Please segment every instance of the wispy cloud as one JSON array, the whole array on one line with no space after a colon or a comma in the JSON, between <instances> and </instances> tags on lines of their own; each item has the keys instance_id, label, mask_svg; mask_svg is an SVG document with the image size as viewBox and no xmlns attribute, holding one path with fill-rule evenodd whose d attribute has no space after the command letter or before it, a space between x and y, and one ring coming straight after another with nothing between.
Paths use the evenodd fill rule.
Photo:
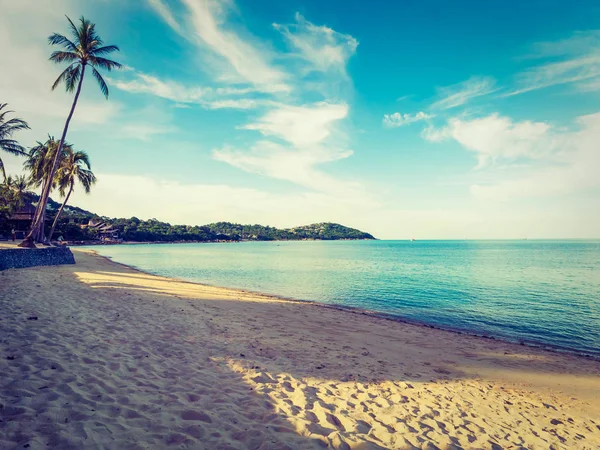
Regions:
<instances>
[{"instance_id":1,"label":"wispy cloud","mask_svg":"<svg viewBox=\"0 0 600 450\"><path fill-rule=\"evenodd\" d=\"M357 184L337 180L321 171L318 166L325 163L349 157L353 152L339 145L345 141L345 136L336 128L336 123L346 117L349 108L344 104L331 104L322 102L310 105L300 106L281 105L268 112L256 122L245 125L243 129L259 131L263 136L279 139L277 140L259 140L248 150L238 150L227 146L213 151L213 157L217 160L222 161L246 171L292 182L319 191L333 193L348 192L357 188Z\"/></svg>"},{"instance_id":2,"label":"wispy cloud","mask_svg":"<svg viewBox=\"0 0 600 450\"><path fill-rule=\"evenodd\" d=\"M150 94L177 102L184 103L195 103L201 100L211 91L210 88L194 87L190 88L175 82L165 81L153 76L137 72L135 78L127 81L119 80L111 80L118 89L133 93L141 93Z\"/></svg>"},{"instance_id":3,"label":"wispy cloud","mask_svg":"<svg viewBox=\"0 0 600 450\"><path fill-rule=\"evenodd\" d=\"M281 32L286 38L300 57L309 63L309 70L325 72L333 70L345 73L347 61L355 53L358 46L358 41L350 35L340 33L326 26L318 26L308 21L301 14L296 13L295 17L296 23L292 24L273 24L274 28Z\"/></svg>"},{"instance_id":4,"label":"wispy cloud","mask_svg":"<svg viewBox=\"0 0 600 450\"><path fill-rule=\"evenodd\" d=\"M178 21L164 1L149 0L152 7L175 31L194 35L204 61L207 49L227 63L231 70L217 77L217 81L233 81L230 90L201 87L193 88L141 74L135 79L117 82L116 86L129 92L148 93L172 100L178 104L199 104L208 109L227 108L248 109L262 106L261 116L235 128L259 132L262 137L249 133L243 149L225 144L213 151L213 158L243 170L277 179L289 181L316 191L347 193L358 184L339 180L326 174L319 166L325 163L348 157L353 153L347 147L347 138L340 125L341 121L347 117L350 107L343 101L345 92L340 86L350 84L346 69L349 58L355 53L359 42L352 36L338 32L326 26L313 24L298 13L295 17L295 23L272 25L285 37L290 49L287 53L277 53L268 45L238 27L234 30L226 21L228 9L233 8L233 3L225 0L180 0L177 4L185 7L185 19ZM310 91L311 102L302 101ZM314 101L316 91L323 101ZM209 59L209 65L215 62Z\"/></svg>"},{"instance_id":5,"label":"wispy cloud","mask_svg":"<svg viewBox=\"0 0 600 450\"><path fill-rule=\"evenodd\" d=\"M358 183L338 180L319 169L320 164L345 158L351 155L352 151L323 146L317 146L305 147L300 151L292 146L279 144L271 141L258 141L251 149L242 151L229 147L213 150L213 156L215 160L221 161L248 172L264 175L276 179L289 181L312 190L338 196L351 196L360 189Z\"/></svg>"},{"instance_id":6,"label":"wispy cloud","mask_svg":"<svg viewBox=\"0 0 600 450\"><path fill-rule=\"evenodd\" d=\"M333 104L321 102L307 106L296 106L282 105L270 111L256 122L245 125L241 128L258 131L265 136L273 136L288 142L297 147L303 147L316 144L324 140L330 136L335 122L346 117L348 113L348 106L344 104Z\"/></svg>"},{"instance_id":7,"label":"wispy cloud","mask_svg":"<svg viewBox=\"0 0 600 450\"><path fill-rule=\"evenodd\" d=\"M538 43L533 46L533 53L527 56L528 59L536 59L546 61L519 73L516 77L516 87L504 95L510 96L558 85L574 84L575 88L585 91L596 90L600 83L600 29L584 32L579 32L567 39L554 42L546 42Z\"/></svg>"},{"instance_id":8,"label":"wispy cloud","mask_svg":"<svg viewBox=\"0 0 600 450\"><path fill-rule=\"evenodd\" d=\"M155 136L173 133L179 130L173 126L159 126L149 123L129 123L124 125L123 125L119 131L118 135L123 138L140 140L146 142L150 142Z\"/></svg>"},{"instance_id":9,"label":"wispy cloud","mask_svg":"<svg viewBox=\"0 0 600 450\"><path fill-rule=\"evenodd\" d=\"M397 112L390 114L385 114L383 118L383 124L388 127L398 127L406 125L420 121L430 119L436 116L421 111L415 114L406 113L404 114Z\"/></svg>"},{"instance_id":10,"label":"wispy cloud","mask_svg":"<svg viewBox=\"0 0 600 450\"><path fill-rule=\"evenodd\" d=\"M185 34L179 22L174 17L172 12L168 6L161 0L147 0L149 4L169 26L175 31L179 34L185 37Z\"/></svg>"},{"instance_id":11,"label":"wispy cloud","mask_svg":"<svg viewBox=\"0 0 600 450\"><path fill-rule=\"evenodd\" d=\"M268 92L286 92L291 89L286 82L286 74L271 63L272 53L267 47L261 45L259 41L248 34L242 38L238 33L225 29L224 25L226 16L231 2L223 0L180 0L186 9L185 18L181 22L176 20L170 8L160 0L148 0L150 4L169 26L179 33L188 36L192 36L192 41L204 50L208 49L225 61L230 69L228 73L221 74L220 79L223 81L246 82ZM219 64L218 70L223 67Z\"/></svg>"},{"instance_id":12,"label":"wispy cloud","mask_svg":"<svg viewBox=\"0 0 600 450\"><path fill-rule=\"evenodd\" d=\"M441 87L437 89L438 96L438 100L431 105L431 109L438 110L442 110L454 108L465 104L475 98L487 95L496 91L495 80L490 77L471 77L466 81L445 87Z\"/></svg>"},{"instance_id":13,"label":"wispy cloud","mask_svg":"<svg viewBox=\"0 0 600 450\"><path fill-rule=\"evenodd\" d=\"M249 109L254 108L261 104L269 104L265 99L253 98L240 98L241 95L256 93L256 89L247 87L242 88L230 87L191 87L169 80L162 80L157 77L135 71L134 77L127 80L110 80L113 85L123 91L140 94L149 94L176 102L179 106L187 104L197 104L207 109Z\"/></svg>"}]
</instances>

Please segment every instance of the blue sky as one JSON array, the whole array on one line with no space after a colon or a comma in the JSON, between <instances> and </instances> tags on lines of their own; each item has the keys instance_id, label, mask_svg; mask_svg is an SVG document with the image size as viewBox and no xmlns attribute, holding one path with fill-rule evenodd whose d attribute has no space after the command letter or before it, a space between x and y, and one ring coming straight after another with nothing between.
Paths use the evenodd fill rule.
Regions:
<instances>
[{"instance_id":1,"label":"blue sky","mask_svg":"<svg viewBox=\"0 0 600 450\"><path fill-rule=\"evenodd\" d=\"M107 74L111 98L105 102L92 79L87 79L68 140L90 154L99 182L89 197L76 192L72 203L108 216L154 217L176 223L201 224L220 220L290 226L330 220L366 230L381 238L600 238L600 4L596 1L527 1L523 2L369 1L95 0L19 1L1 0L0 38L8 50L0 62L0 101L6 102L33 127L17 137L27 146L49 134L59 136L71 96L49 90L60 69L46 60L51 50L45 40L52 31L68 33L64 15L92 18L105 41L122 47L115 58L128 67L123 72ZM2 155L12 172L18 173L21 161Z\"/></svg>"}]
</instances>

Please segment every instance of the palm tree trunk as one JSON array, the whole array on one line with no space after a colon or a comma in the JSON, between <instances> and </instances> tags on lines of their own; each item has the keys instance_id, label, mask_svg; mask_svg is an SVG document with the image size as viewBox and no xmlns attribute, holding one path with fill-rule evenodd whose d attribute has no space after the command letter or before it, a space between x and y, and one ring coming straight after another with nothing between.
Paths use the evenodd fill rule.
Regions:
<instances>
[{"instance_id":1,"label":"palm tree trunk","mask_svg":"<svg viewBox=\"0 0 600 450\"><path fill-rule=\"evenodd\" d=\"M36 208L36 216L39 207L39 203L41 198L41 194L45 189L46 184L46 180L43 180L42 184L42 188L40 193L40 197L38 200L38 205ZM33 238L36 243L41 241L40 231L39 227ZM42 225L45 221L45 208L42 214ZM35 220L35 216L34 214L34 218Z\"/></svg>"},{"instance_id":2,"label":"palm tree trunk","mask_svg":"<svg viewBox=\"0 0 600 450\"><path fill-rule=\"evenodd\" d=\"M41 221L41 225L39 228L35 237L35 242L42 243L43 243L44 239L43 233L45 222L46 211L44 210L42 213Z\"/></svg>"},{"instance_id":3,"label":"palm tree trunk","mask_svg":"<svg viewBox=\"0 0 600 450\"><path fill-rule=\"evenodd\" d=\"M43 231L43 225L42 218L45 211L53 180L66 138L70 122L72 118L80 95L86 67L83 64L81 76L71 109L66 122L52 167L52 169L48 177L47 182L41 194L32 226L28 234L19 247L35 248L34 236L39 229L41 224Z\"/></svg>"},{"instance_id":4,"label":"palm tree trunk","mask_svg":"<svg viewBox=\"0 0 600 450\"><path fill-rule=\"evenodd\" d=\"M65 198L65 199L57 213L51 228L48 238L49 243L51 243L53 234L56 226L65 206L66 206L70 196L73 191L74 185L74 181L71 181L70 188L68 193Z\"/></svg>"}]
</instances>

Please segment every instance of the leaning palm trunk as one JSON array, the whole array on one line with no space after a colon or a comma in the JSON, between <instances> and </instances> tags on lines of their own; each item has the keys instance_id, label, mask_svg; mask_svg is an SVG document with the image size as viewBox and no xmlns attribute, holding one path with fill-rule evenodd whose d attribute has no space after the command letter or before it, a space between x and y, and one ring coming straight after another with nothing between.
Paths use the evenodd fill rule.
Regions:
<instances>
[{"instance_id":1,"label":"leaning palm trunk","mask_svg":"<svg viewBox=\"0 0 600 450\"><path fill-rule=\"evenodd\" d=\"M83 65L81 75L78 86L70 112L66 122L56 154L53 162L52 169L49 174L41 194L31 228L25 239L19 246L22 247L35 247L34 238L41 228L43 233L43 219L46 208L49 195L52 185L52 181L56 172L68 130L70 122L72 118L80 95L85 72L85 65Z\"/></svg>"},{"instance_id":2,"label":"leaning palm trunk","mask_svg":"<svg viewBox=\"0 0 600 450\"><path fill-rule=\"evenodd\" d=\"M57 213L52 225L48 238L48 242L51 243L55 228L62 213L65 207L74 188L74 182L71 182L69 190L65 198L65 199Z\"/></svg>"},{"instance_id":3,"label":"leaning palm trunk","mask_svg":"<svg viewBox=\"0 0 600 450\"><path fill-rule=\"evenodd\" d=\"M45 220L45 216L46 212L44 208L42 215L41 220L42 227L41 225L36 232L35 231L34 238L35 242L41 242L43 239L43 232ZM42 184L42 188L41 192L43 192L45 188L46 182L46 180L43 180ZM39 208L39 204L41 197L38 200L38 204L36 210L36 214L37 212L37 208ZM34 217L35 219L35 214Z\"/></svg>"}]
</instances>

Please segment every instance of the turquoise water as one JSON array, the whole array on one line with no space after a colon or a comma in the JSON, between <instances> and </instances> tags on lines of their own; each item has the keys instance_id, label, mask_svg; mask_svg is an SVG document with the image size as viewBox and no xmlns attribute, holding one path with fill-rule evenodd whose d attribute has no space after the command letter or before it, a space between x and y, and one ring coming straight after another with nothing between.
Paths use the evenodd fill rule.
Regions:
<instances>
[{"instance_id":1,"label":"turquoise water","mask_svg":"<svg viewBox=\"0 0 600 450\"><path fill-rule=\"evenodd\" d=\"M233 244L196 244L96 246L94 250L117 261L152 273L220 286L233 287L330 304L362 308L408 320L507 339L600 355L600 241L350 241L308 242L252 242Z\"/></svg>"}]
</instances>

